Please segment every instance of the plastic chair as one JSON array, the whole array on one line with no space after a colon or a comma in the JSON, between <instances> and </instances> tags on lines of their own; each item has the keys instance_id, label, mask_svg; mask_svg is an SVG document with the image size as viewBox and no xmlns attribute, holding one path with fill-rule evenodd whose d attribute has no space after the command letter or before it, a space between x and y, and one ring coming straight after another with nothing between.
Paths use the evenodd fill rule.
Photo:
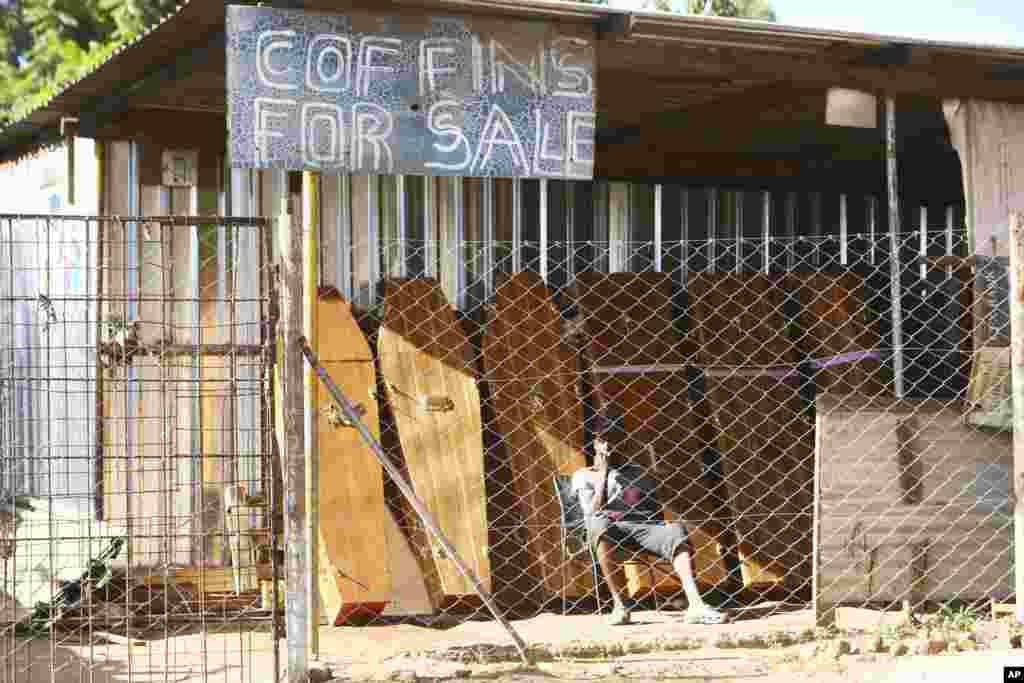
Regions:
<instances>
[{"instance_id":1,"label":"plastic chair","mask_svg":"<svg viewBox=\"0 0 1024 683\"><path fill-rule=\"evenodd\" d=\"M571 477L566 475L556 475L553 479L553 485L560 511L561 549L563 559L562 602L564 615L567 610L566 587L568 583L566 576L568 561L578 560L584 555L589 556L594 583L594 589L598 613L603 612L604 608L600 595L600 580L601 574L594 547L589 543L583 512L577 497L572 491ZM623 564L641 564L652 576L652 586L656 586L654 572L670 575L675 571L670 564L660 558L640 550L633 551L628 549L616 549L615 560ZM656 609L659 609L657 589L652 591Z\"/></svg>"}]
</instances>

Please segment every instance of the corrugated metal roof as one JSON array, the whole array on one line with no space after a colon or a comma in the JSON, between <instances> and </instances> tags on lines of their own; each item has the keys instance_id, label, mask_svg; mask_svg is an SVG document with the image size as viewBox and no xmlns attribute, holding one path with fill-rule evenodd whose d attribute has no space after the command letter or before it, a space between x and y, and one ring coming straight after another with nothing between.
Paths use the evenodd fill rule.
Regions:
<instances>
[{"instance_id":1,"label":"corrugated metal roof","mask_svg":"<svg viewBox=\"0 0 1024 683\"><path fill-rule=\"evenodd\" d=\"M385 12L391 7L590 22L614 30L620 39L641 42L656 42L693 47L723 47L800 55L841 48L867 49L898 45L943 56L962 56L1011 69L1015 81L1023 76L1015 71L1024 65L1024 47L987 46L798 27L761 21L648 12L636 12L559 0L338 0L291 0L288 5L323 11L343 11L350 6ZM42 105L0 132L0 158L19 156L56 139L55 131L62 115L73 115L99 98L114 95L185 52L207 43L212 32L223 32L225 0L184 0L175 10L139 37L119 47L109 59L75 80L63 84L60 91Z\"/></svg>"}]
</instances>

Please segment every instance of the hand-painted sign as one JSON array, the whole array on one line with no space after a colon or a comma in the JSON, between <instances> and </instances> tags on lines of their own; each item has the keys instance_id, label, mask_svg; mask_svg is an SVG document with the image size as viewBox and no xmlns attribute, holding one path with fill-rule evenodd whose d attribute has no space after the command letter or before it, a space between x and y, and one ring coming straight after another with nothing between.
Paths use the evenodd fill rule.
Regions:
<instances>
[{"instance_id":1,"label":"hand-painted sign","mask_svg":"<svg viewBox=\"0 0 1024 683\"><path fill-rule=\"evenodd\" d=\"M374 15L366 13L326 14L232 5L227 12L227 76L231 158L233 166L363 173L528 177L591 178L593 173L595 76L593 31L590 27L495 19Z\"/></svg>"}]
</instances>

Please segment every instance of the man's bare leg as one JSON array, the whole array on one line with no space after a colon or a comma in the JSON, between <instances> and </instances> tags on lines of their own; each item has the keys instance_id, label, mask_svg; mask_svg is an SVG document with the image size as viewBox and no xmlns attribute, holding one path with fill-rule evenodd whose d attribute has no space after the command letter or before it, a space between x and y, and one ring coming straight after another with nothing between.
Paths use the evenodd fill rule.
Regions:
<instances>
[{"instance_id":1,"label":"man's bare leg","mask_svg":"<svg viewBox=\"0 0 1024 683\"><path fill-rule=\"evenodd\" d=\"M680 550L673 559L673 566L681 581L688 600L687 621L694 623L703 623L707 624L722 623L725 619L721 613L711 608L704 602L696 584L692 569L689 552L685 550Z\"/></svg>"},{"instance_id":2,"label":"man's bare leg","mask_svg":"<svg viewBox=\"0 0 1024 683\"><path fill-rule=\"evenodd\" d=\"M603 538L597 543L597 558L614 601L613 623L629 623L629 611L625 599L627 588L627 582L623 567L614 557L614 546Z\"/></svg>"},{"instance_id":3,"label":"man's bare leg","mask_svg":"<svg viewBox=\"0 0 1024 683\"><path fill-rule=\"evenodd\" d=\"M680 550L676 555L673 561L673 566L681 581L685 594L686 594L689 607L703 607L705 604L698 590L693 573L689 553L685 550Z\"/></svg>"}]
</instances>

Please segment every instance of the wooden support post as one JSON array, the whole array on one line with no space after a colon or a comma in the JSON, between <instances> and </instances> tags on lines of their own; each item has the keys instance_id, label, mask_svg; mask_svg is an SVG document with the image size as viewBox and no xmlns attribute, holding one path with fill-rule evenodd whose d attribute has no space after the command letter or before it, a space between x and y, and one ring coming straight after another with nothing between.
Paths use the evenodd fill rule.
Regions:
<instances>
[{"instance_id":1,"label":"wooden support post","mask_svg":"<svg viewBox=\"0 0 1024 683\"><path fill-rule=\"evenodd\" d=\"M1009 233L1010 251L1010 292L1011 366L1012 401L1014 433L1013 444L1014 463L1013 472L1014 510L1015 584L1016 608L1015 614L1017 623L1024 623L1024 564L1021 560L1021 554L1024 550L1024 213L1014 212L1010 217Z\"/></svg>"},{"instance_id":2,"label":"wooden support post","mask_svg":"<svg viewBox=\"0 0 1024 683\"><path fill-rule=\"evenodd\" d=\"M279 439L284 480L284 497L283 506L285 527L286 609L287 683L308 683L308 646L311 597L307 589L308 577L305 498L306 472L304 429L302 332L303 328L303 298L302 237L293 230L290 216L283 207L275 226L279 241L281 260L281 331L278 339L280 364L281 415Z\"/></svg>"},{"instance_id":3,"label":"wooden support post","mask_svg":"<svg viewBox=\"0 0 1024 683\"><path fill-rule=\"evenodd\" d=\"M318 443L316 425L316 407L319 403L316 379L312 369L305 368L303 391L305 450L305 483L307 502L306 516L308 544L306 550L309 569L307 577L307 591L310 597L309 641L311 654L315 659L319 654L320 601L319 596L319 476ZM314 351L318 352L317 307L320 212L320 174L315 172L304 172L302 201L303 231L305 242L305 278L303 295L304 335Z\"/></svg>"}]
</instances>

